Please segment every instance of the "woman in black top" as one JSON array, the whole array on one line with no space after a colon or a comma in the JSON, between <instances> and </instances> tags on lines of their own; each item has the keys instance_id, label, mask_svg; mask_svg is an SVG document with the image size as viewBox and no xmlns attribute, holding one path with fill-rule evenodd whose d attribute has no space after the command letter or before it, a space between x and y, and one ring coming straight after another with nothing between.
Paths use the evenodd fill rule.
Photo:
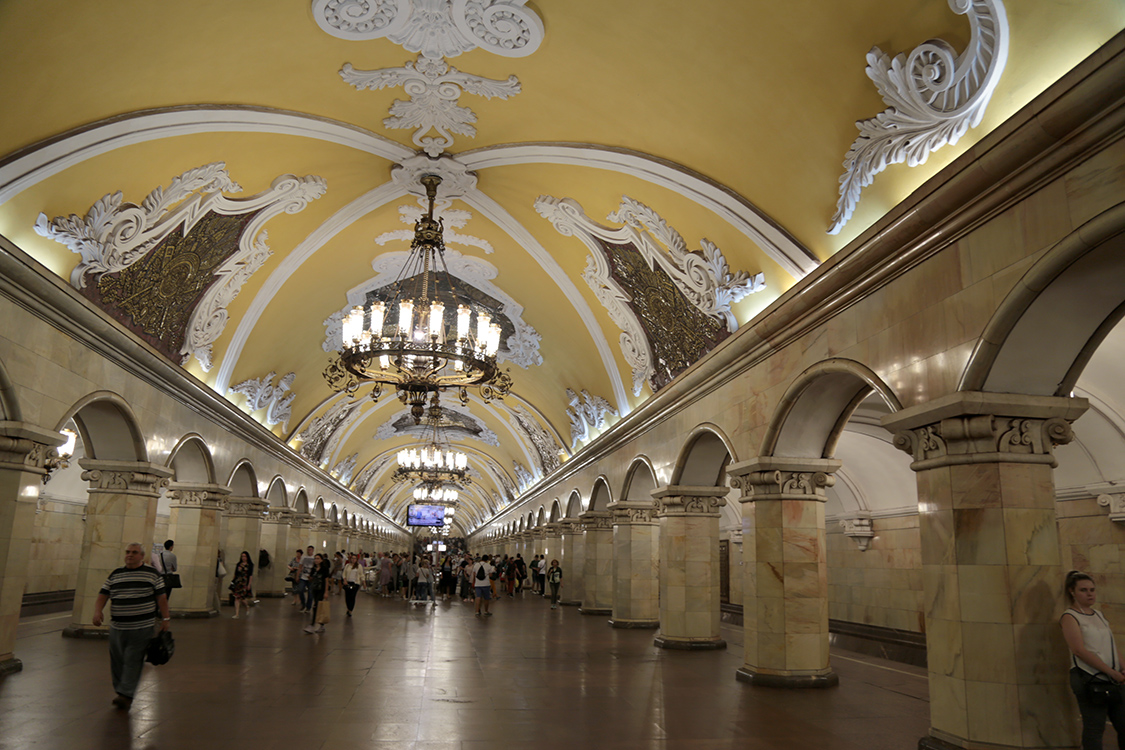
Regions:
<instances>
[{"instance_id":1,"label":"woman in black top","mask_svg":"<svg viewBox=\"0 0 1125 750\"><path fill-rule=\"evenodd\" d=\"M304 630L309 633L324 632L325 628L323 624L317 624L316 620L319 603L324 599L327 583L331 574L331 564L318 552L314 557L314 563L308 580L309 592L309 598L313 602L312 607L311 622Z\"/></svg>"}]
</instances>

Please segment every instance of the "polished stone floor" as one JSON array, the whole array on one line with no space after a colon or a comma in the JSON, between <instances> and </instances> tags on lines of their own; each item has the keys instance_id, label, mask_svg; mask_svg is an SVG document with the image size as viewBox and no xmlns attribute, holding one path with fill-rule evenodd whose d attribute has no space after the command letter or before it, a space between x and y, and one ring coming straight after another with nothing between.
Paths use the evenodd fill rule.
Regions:
<instances>
[{"instance_id":1,"label":"polished stone floor","mask_svg":"<svg viewBox=\"0 0 1125 750\"><path fill-rule=\"evenodd\" d=\"M323 636L303 634L304 619L286 601L265 599L249 616L234 620L225 608L221 619L173 621L178 651L167 666L146 668L136 702L128 714L112 709L107 642L63 639L59 634L69 614L44 615L21 620L17 650L25 670L0 680L0 749L55 748L249 749L390 748L624 748L796 750L873 750L913 748L928 728L927 688L923 670L842 651L832 652L841 687L826 690L794 691L747 686L733 677L742 660L737 629L724 633L733 642L727 651L690 653L654 649L652 631L613 630L604 618L583 616L574 608L552 609L539 597L497 601L493 618L475 618L469 605L449 602L431 610L361 594L354 618L342 618L342 597L331 598L337 615Z\"/></svg>"}]
</instances>

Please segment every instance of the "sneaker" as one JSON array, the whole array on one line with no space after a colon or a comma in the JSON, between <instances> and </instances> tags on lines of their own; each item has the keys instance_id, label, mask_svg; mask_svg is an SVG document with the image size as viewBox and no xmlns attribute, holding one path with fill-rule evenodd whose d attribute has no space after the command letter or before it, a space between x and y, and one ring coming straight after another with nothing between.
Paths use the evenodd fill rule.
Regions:
<instances>
[{"instance_id":1,"label":"sneaker","mask_svg":"<svg viewBox=\"0 0 1125 750\"><path fill-rule=\"evenodd\" d=\"M494 614L491 612L485 612L484 615L487 616L491 616Z\"/></svg>"},{"instance_id":2,"label":"sneaker","mask_svg":"<svg viewBox=\"0 0 1125 750\"><path fill-rule=\"evenodd\" d=\"M129 709L133 701L133 699L127 696L117 694L115 698L111 701L112 705L120 709L127 710Z\"/></svg>"},{"instance_id":3,"label":"sneaker","mask_svg":"<svg viewBox=\"0 0 1125 750\"><path fill-rule=\"evenodd\" d=\"M311 634L316 632L315 628L311 625L308 625L303 629L305 633L307 633Z\"/></svg>"},{"instance_id":4,"label":"sneaker","mask_svg":"<svg viewBox=\"0 0 1125 750\"><path fill-rule=\"evenodd\" d=\"M314 632L317 633L321 633L325 632L326 629L323 623L316 628Z\"/></svg>"},{"instance_id":5,"label":"sneaker","mask_svg":"<svg viewBox=\"0 0 1125 750\"><path fill-rule=\"evenodd\" d=\"M352 617L353 616L352 611L348 610L346 614L348 617Z\"/></svg>"},{"instance_id":6,"label":"sneaker","mask_svg":"<svg viewBox=\"0 0 1125 750\"><path fill-rule=\"evenodd\" d=\"M231 619L239 619L239 615L235 614Z\"/></svg>"}]
</instances>

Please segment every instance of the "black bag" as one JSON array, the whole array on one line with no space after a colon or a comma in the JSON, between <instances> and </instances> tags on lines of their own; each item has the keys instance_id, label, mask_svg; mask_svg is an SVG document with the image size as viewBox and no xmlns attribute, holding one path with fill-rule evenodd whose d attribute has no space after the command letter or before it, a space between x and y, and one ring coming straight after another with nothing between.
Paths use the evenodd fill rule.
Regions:
<instances>
[{"instance_id":1,"label":"black bag","mask_svg":"<svg viewBox=\"0 0 1125 750\"><path fill-rule=\"evenodd\" d=\"M476 580L482 581L486 579L486 575L483 564L478 568L476 575Z\"/></svg>"},{"instance_id":2,"label":"black bag","mask_svg":"<svg viewBox=\"0 0 1125 750\"><path fill-rule=\"evenodd\" d=\"M164 585L165 589L175 589L182 588L181 579L179 573L167 573L163 575Z\"/></svg>"},{"instance_id":3,"label":"black bag","mask_svg":"<svg viewBox=\"0 0 1125 750\"><path fill-rule=\"evenodd\" d=\"M170 631L162 631L156 635L150 640L146 650L146 661L154 665L162 665L167 663L174 653L175 649L174 640Z\"/></svg>"},{"instance_id":4,"label":"black bag","mask_svg":"<svg viewBox=\"0 0 1125 750\"><path fill-rule=\"evenodd\" d=\"M1122 686L1115 682L1109 680L1107 676L1100 672L1090 676L1086 681L1085 686L1087 700L1092 704L1098 706L1106 706L1112 699L1121 695Z\"/></svg>"},{"instance_id":5,"label":"black bag","mask_svg":"<svg viewBox=\"0 0 1125 750\"><path fill-rule=\"evenodd\" d=\"M269 554L267 550L261 549L259 553L258 568L265 568L269 567L271 563L271 559Z\"/></svg>"}]
</instances>

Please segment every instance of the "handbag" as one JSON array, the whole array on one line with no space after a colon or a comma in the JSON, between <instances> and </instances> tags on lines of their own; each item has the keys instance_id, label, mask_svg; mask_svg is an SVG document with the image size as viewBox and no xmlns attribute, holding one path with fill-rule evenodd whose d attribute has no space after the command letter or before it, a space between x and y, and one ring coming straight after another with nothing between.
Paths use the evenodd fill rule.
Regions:
<instances>
[{"instance_id":1,"label":"handbag","mask_svg":"<svg viewBox=\"0 0 1125 750\"><path fill-rule=\"evenodd\" d=\"M1108 676L1099 672L1092 675L1086 680L1085 687L1087 700L1091 703L1098 706L1106 706L1112 698L1121 695L1122 686L1108 678Z\"/></svg>"},{"instance_id":2,"label":"handbag","mask_svg":"<svg viewBox=\"0 0 1125 750\"><path fill-rule=\"evenodd\" d=\"M216 576L220 578L227 576L227 570L225 566L220 559L217 564L216 571Z\"/></svg>"},{"instance_id":3,"label":"handbag","mask_svg":"<svg viewBox=\"0 0 1125 750\"><path fill-rule=\"evenodd\" d=\"M326 624L330 622L331 609L330 603L327 599L321 601L317 606L317 614L315 620L316 624Z\"/></svg>"},{"instance_id":4,"label":"handbag","mask_svg":"<svg viewBox=\"0 0 1125 750\"><path fill-rule=\"evenodd\" d=\"M163 577L164 587L167 589L183 588L179 574L174 572L172 573L164 572ZM168 569L164 560L163 553L160 553L161 564L165 571Z\"/></svg>"},{"instance_id":5,"label":"handbag","mask_svg":"<svg viewBox=\"0 0 1125 750\"><path fill-rule=\"evenodd\" d=\"M170 631L162 631L153 637L149 642L146 648L146 661L154 665L162 665L167 663L174 653L175 647L174 640Z\"/></svg>"}]
</instances>

